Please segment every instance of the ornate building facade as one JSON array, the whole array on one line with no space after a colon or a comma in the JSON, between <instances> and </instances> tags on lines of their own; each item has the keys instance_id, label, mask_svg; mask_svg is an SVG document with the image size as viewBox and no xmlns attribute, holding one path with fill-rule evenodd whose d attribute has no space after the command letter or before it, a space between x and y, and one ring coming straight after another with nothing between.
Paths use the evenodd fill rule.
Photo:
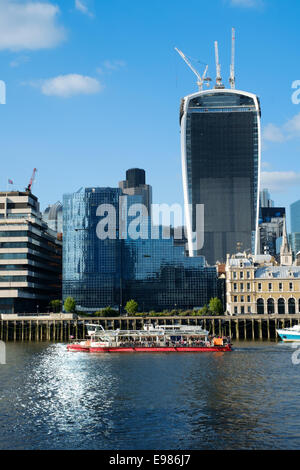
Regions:
<instances>
[{"instance_id":1,"label":"ornate building facade","mask_svg":"<svg viewBox=\"0 0 300 470\"><path fill-rule=\"evenodd\" d=\"M244 253L240 253L232 256L227 255L226 270L226 311L228 315L257 314L296 314L300 313L300 266L292 265L292 258L286 235L285 229L280 254L280 265L269 255L263 255L255 256Z\"/></svg>"}]
</instances>

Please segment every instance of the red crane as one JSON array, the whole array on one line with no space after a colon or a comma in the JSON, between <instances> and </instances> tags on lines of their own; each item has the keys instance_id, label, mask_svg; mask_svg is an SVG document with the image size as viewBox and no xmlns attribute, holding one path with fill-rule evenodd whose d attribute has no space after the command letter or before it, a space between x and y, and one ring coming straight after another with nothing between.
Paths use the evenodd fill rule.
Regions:
<instances>
[{"instance_id":1,"label":"red crane","mask_svg":"<svg viewBox=\"0 0 300 470\"><path fill-rule=\"evenodd\" d=\"M29 184L26 189L26 192L31 192L31 190L33 183L35 179L35 177L37 170L38 169L34 168L31 179L30 180Z\"/></svg>"}]
</instances>

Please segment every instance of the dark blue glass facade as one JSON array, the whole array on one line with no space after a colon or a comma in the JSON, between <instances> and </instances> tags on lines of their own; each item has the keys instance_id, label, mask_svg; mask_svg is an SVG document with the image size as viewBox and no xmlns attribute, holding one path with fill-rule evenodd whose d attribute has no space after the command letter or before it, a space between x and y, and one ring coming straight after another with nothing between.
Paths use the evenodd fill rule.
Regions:
<instances>
[{"instance_id":1,"label":"dark blue glass facade","mask_svg":"<svg viewBox=\"0 0 300 470\"><path fill-rule=\"evenodd\" d=\"M175 246L173 238L163 239L162 228L156 228L158 235L157 239L151 239L151 218L144 218L140 227L141 237L136 240L125 236L131 219L127 219L119 234L119 212L123 213L125 197L127 202L127 210L131 205L142 202L141 196L123 196L120 189L110 188L96 188L65 196L63 203L64 212L63 295L64 299L69 296L74 297L79 310L94 311L109 306L116 308L120 306L124 307L128 300L134 299L138 302L140 310L186 309L201 307L209 302L211 298L218 295L218 284L216 267L206 267L204 257L189 258L185 256L185 246ZM96 231L100 217L96 215L99 204L111 204L115 207L117 215L116 233L118 238L111 240L99 240Z\"/></svg>"},{"instance_id":2,"label":"dark blue glass facade","mask_svg":"<svg viewBox=\"0 0 300 470\"><path fill-rule=\"evenodd\" d=\"M185 97L181 109L182 152L185 199L186 206L192 204L192 212L190 231L197 232L196 221L196 204L204 204L204 246L195 253L204 256L209 264L214 265L217 261L225 262L227 253L234 253L239 249L252 251L254 247L254 240L257 228L258 192L260 149L260 108L258 98L248 93L223 89L225 90L210 90Z\"/></svg>"},{"instance_id":3,"label":"dark blue glass facade","mask_svg":"<svg viewBox=\"0 0 300 470\"><path fill-rule=\"evenodd\" d=\"M75 299L79 309L86 310L94 310L106 306L119 306L121 300L120 295L121 267L120 258L120 241L116 239L99 240L96 232L98 223L100 219L96 214L98 206L102 204L112 204L118 215L120 189L114 188L88 188L77 193L65 195L63 202L63 230L64 234L63 251L63 299L70 296ZM118 220L116 219L117 224L116 229L118 233Z\"/></svg>"}]
</instances>

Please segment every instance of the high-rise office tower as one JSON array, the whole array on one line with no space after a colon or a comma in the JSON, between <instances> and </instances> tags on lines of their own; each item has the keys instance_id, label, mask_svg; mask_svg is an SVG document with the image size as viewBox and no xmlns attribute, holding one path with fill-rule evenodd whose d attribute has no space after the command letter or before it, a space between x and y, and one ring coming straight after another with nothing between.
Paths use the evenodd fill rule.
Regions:
<instances>
[{"instance_id":1,"label":"high-rise office tower","mask_svg":"<svg viewBox=\"0 0 300 470\"><path fill-rule=\"evenodd\" d=\"M279 254L279 249L281 245L281 239L283 235L283 231L285 224L285 219L286 215L285 208L279 207L263 206L260 208L259 227L259 254L269 254L275 257Z\"/></svg>"},{"instance_id":2,"label":"high-rise office tower","mask_svg":"<svg viewBox=\"0 0 300 470\"><path fill-rule=\"evenodd\" d=\"M291 232L295 232L300 233L300 200L298 200L290 205L291 226Z\"/></svg>"},{"instance_id":3,"label":"high-rise office tower","mask_svg":"<svg viewBox=\"0 0 300 470\"><path fill-rule=\"evenodd\" d=\"M291 230L291 233L289 238L293 254L296 258L297 253L299 253L300 249L300 200L298 200L290 205Z\"/></svg>"},{"instance_id":4,"label":"high-rise office tower","mask_svg":"<svg viewBox=\"0 0 300 470\"><path fill-rule=\"evenodd\" d=\"M274 201L272 200L271 199L268 189L264 189L260 191L260 207L263 208L269 208L274 207Z\"/></svg>"},{"instance_id":5,"label":"high-rise office tower","mask_svg":"<svg viewBox=\"0 0 300 470\"><path fill-rule=\"evenodd\" d=\"M62 230L63 218L63 210L62 205L59 201L54 204L48 206L45 210L42 215L43 219L47 224L49 228L56 232L61 234L63 229Z\"/></svg>"},{"instance_id":6,"label":"high-rise office tower","mask_svg":"<svg viewBox=\"0 0 300 470\"><path fill-rule=\"evenodd\" d=\"M136 168L132 169L126 170L126 180L119 182L119 188L121 188L123 193L124 194L132 196L142 196L142 200L141 203L144 204L147 209L149 217L151 215L152 195L152 189L151 185L146 184L145 170Z\"/></svg>"},{"instance_id":7,"label":"high-rise office tower","mask_svg":"<svg viewBox=\"0 0 300 470\"><path fill-rule=\"evenodd\" d=\"M50 300L61 299L62 279L62 243L57 238L57 234L51 230L43 220L38 200L30 191L23 192L18 191L0 192L0 313L35 313L48 310Z\"/></svg>"},{"instance_id":8,"label":"high-rise office tower","mask_svg":"<svg viewBox=\"0 0 300 470\"><path fill-rule=\"evenodd\" d=\"M212 89L202 91L207 69L202 77L191 67L198 79L199 91L182 99L180 111L182 165L184 197L189 249L190 256L204 255L209 264L226 261L226 253L235 253L239 250L251 251L257 248L257 236L259 201L260 137L260 119L261 113L259 99L255 94L235 90L234 66L234 33L233 36L233 50L230 80L231 88L227 90L221 81L217 42L215 44L217 71L216 86ZM196 221L197 205L204 205L204 227ZM189 65L188 59L179 51ZM198 242L202 237L203 246ZM196 234L197 244L193 243Z\"/></svg>"}]
</instances>

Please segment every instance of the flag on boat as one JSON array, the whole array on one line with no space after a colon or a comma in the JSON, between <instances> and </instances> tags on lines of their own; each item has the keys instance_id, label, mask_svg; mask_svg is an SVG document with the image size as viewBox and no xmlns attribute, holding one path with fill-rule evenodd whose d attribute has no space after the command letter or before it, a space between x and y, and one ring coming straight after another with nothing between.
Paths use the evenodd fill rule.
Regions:
<instances>
[{"instance_id":1,"label":"flag on boat","mask_svg":"<svg viewBox=\"0 0 300 470\"><path fill-rule=\"evenodd\" d=\"M13 185L13 181L10 179L8 179L8 184L9 184Z\"/></svg>"}]
</instances>

